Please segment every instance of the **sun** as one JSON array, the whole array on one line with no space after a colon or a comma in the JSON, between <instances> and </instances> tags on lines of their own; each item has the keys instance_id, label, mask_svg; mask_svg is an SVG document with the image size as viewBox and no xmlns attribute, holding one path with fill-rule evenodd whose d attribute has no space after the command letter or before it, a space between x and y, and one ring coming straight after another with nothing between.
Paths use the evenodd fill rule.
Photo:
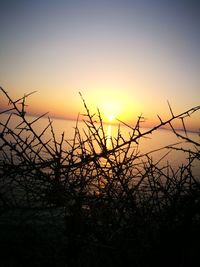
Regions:
<instances>
[{"instance_id":1,"label":"sun","mask_svg":"<svg viewBox=\"0 0 200 267\"><path fill-rule=\"evenodd\" d=\"M103 116L103 120L108 123L113 123L120 114L121 110L121 106L119 102L112 100L106 100L100 104L100 110Z\"/></svg>"},{"instance_id":2,"label":"sun","mask_svg":"<svg viewBox=\"0 0 200 267\"><path fill-rule=\"evenodd\" d=\"M111 123L115 118L114 115L110 114L108 115L108 119Z\"/></svg>"}]
</instances>

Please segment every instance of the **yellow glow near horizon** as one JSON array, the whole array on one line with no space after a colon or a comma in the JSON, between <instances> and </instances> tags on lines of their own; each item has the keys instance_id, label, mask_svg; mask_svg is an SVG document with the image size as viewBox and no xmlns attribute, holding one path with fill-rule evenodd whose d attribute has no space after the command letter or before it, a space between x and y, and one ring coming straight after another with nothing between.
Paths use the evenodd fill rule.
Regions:
<instances>
[{"instance_id":1,"label":"yellow glow near horizon","mask_svg":"<svg viewBox=\"0 0 200 267\"><path fill-rule=\"evenodd\" d=\"M120 116L120 114L122 111L121 103L113 99L108 100L108 99L99 104L103 119L106 123L107 122L113 123L118 116Z\"/></svg>"},{"instance_id":2,"label":"yellow glow near horizon","mask_svg":"<svg viewBox=\"0 0 200 267\"><path fill-rule=\"evenodd\" d=\"M125 89L122 89L121 86L117 86L110 84L108 88L107 86L102 84L102 86L95 87L90 89L85 93L83 90L83 96L92 114L96 113L98 107L101 115L103 122L112 124L117 123L117 119L127 122L132 121L134 117L135 117L142 112L137 112L138 108L138 102L136 98L134 99L132 95L125 92Z\"/></svg>"},{"instance_id":3,"label":"yellow glow near horizon","mask_svg":"<svg viewBox=\"0 0 200 267\"><path fill-rule=\"evenodd\" d=\"M109 117L108 118L111 123L115 118L112 114L111 114L107 116Z\"/></svg>"}]
</instances>

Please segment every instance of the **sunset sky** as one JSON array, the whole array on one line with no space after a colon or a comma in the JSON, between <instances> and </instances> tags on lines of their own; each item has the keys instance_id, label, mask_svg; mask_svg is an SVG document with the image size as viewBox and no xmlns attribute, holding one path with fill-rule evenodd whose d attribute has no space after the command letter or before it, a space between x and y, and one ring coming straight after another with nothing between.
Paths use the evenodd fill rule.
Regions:
<instances>
[{"instance_id":1,"label":"sunset sky","mask_svg":"<svg viewBox=\"0 0 200 267\"><path fill-rule=\"evenodd\" d=\"M167 101L168 99L176 113L200 104L200 1L188 0L174 0L170 1L154 0L67 0L0 0L0 84L14 99L35 90L38 92L30 98L30 111L37 114L48 110L52 116L58 116L66 118L76 118L79 111L83 111L82 102L78 92L80 91L92 111L98 106L106 121L115 117L131 123L142 112L149 121L154 121L156 114L165 117L168 112ZM191 127L197 127L197 119L191 122ZM4 104L1 98L0 106Z\"/></svg>"}]
</instances>

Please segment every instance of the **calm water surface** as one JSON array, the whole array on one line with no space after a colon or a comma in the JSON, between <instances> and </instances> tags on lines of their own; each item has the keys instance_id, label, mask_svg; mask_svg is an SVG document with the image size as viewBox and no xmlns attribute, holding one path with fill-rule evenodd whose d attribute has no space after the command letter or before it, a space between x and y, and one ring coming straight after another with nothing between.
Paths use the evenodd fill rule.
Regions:
<instances>
[{"instance_id":1,"label":"calm water surface","mask_svg":"<svg viewBox=\"0 0 200 267\"><path fill-rule=\"evenodd\" d=\"M176 136L172 131L163 129L159 129L152 134L147 136L147 138L142 138L139 143L138 149L142 154L150 152L166 146L178 143L181 143L175 147L191 149L192 150L195 149L193 145L183 143L181 139L176 137ZM76 122L74 121L57 119L53 119L53 127L57 140L61 139L61 135L64 131L65 135L65 139L69 140L73 139L75 131ZM187 161L188 153L184 153L179 151L172 150L167 156L163 158L162 163L163 165L169 162L172 167L176 168ZM107 147L111 149L111 143L110 138L116 138L118 130L118 125L104 125L105 133L107 137ZM42 118L34 124L34 128L36 132L41 133L48 124L48 118ZM166 154L167 150L161 150L149 154L156 162L160 159ZM128 140L131 129L124 126L120 126L121 133L125 140ZM188 137L194 140L199 143L200 142L200 138L198 133L189 132ZM82 135L84 136L83 129L86 129L84 122L78 122L78 127ZM195 174L199 176L200 172L200 168L199 163L195 163ZM52 135L49 129L45 135L46 140L52 138ZM17 118L11 122L14 128L18 123ZM36 118L32 117L27 117L29 121L33 121ZM2 118L4 121L9 116L6 114ZM142 131L146 131L149 129L141 129ZM179 132L183 135L185 133ZM67 144L66 145L66 149L68 149Z\"/></svg>"},{"instance_id":2,"label":"calm water surface","mask_svg":"<svg viewBox=\"0 0 200 267\"><path fill-rule=\"evenodd\" d=\"M139 143L138 149L142 154L156 150L164 147L170 145L180 143L176 147L189 149L194 150L194 146L190 144L185 144L181 139L176 137L176 136L172 131L163 129L159 129L152 134L147 136L147 138L142 138ZM75 121L55 119L53 121L53 125L56 135L59 138L64 131L65 134L65 139L73 139L76 123ZM163 158L162 162L160 162L164 165L168 162L172 167L176 168L187 162L188 153L184 153L180 151L171 150L167 156ZM110 137L115 138L118 132L118 125L104 125L105 133L108 139L107 146L108 148L112 148L111 147ZM165 150L161 150L150 154L156 162L159 160L168 152ZM125 140L128 140L130 135L131 129L124 126L120 126L121 133ZM200 141L200 137L198 133L188 132L188 137L195 141L199 143ZM38 125L38 130L42 130L47 123L47 119L43 118ZM86 129L84 122L78 122L78 127L83 135L83 129ZM200 174L200 166L195 161L195 174L198 175ZM143 132L148 131L148 129L142 129ZM184 132L180 131L180 134L184 135Z\"/></svg>"}]
</instances>

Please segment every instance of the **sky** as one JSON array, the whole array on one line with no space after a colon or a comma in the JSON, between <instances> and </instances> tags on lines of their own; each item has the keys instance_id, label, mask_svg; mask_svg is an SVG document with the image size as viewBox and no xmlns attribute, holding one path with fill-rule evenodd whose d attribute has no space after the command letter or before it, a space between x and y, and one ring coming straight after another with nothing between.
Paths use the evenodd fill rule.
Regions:
<instances>
[{"instance_id":1,"label":"sky","mask_svg":"<svg viewBox=\"0 0 200 267\"><path fill-rule=\"evenodd\" d=\"M200 104L200 50L200 2L196 0L169 0L165 1L159 0L72 0L0 0L0 84L14 99L33 91L38 91L30 99L28 108L31 113L38 114L49 111L50 115L65 118L76 118L78 113L83 111L83 104L78 92L81 92L92 113L99 108L105 121L115 117L130 123L142 113L148 122L154 122L157 114L165 118L169 112L167 101L169 101L175 113L181 112ZM191 128L199 127L197 118L189 122ZM1 97L0 105L5 105L4 101Z\"/></svg>"}]
</instances>

